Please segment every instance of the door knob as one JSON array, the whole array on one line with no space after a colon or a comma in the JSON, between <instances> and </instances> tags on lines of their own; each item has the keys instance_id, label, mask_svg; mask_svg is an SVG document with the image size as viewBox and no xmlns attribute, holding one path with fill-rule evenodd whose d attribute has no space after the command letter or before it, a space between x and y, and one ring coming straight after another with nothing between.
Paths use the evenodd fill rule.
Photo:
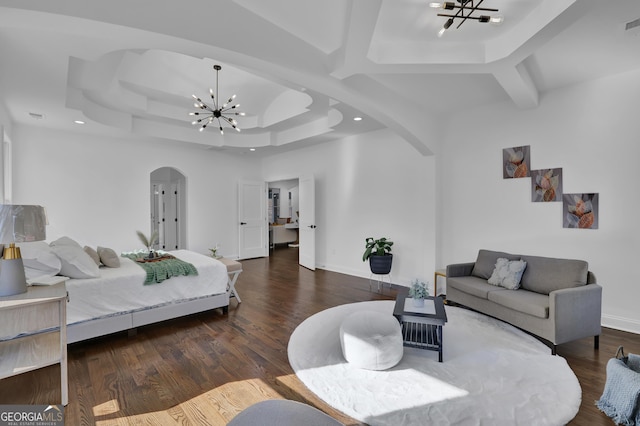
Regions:
<instances>
[{"instance_id":1,"label":"door knob","mask_svg":"<svg viewBox=\"0 0 640 426\"><path fill-rule=\"evenodd\" d=\"M240 225L245 225L248 223L244 222L240 222Z\"/></svg>"},{"instance_id":2,"label":"door knob","mask_svg":"<svg viewBox=\"0 0 640 426\"><path fill-rule=\"evenodd\" d=\"M312 229L315 229L316 227L316 225L309 225L308 227Z\"/></svg>"}]
</instances>

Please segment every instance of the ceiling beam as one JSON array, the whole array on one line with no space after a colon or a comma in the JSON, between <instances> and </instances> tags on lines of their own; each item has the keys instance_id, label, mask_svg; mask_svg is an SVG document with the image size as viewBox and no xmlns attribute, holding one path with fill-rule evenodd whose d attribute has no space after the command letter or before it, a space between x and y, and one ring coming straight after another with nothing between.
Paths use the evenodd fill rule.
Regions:
<instances>
[{"instance_id":1,"label":"ceiling beam","mask_svg":"<svg viewBox=\"0 0 640 426\"><path fill-rule=\"evenodd\" d=\"M525 109L537 107L539 102L539 93L525 65L522 62L515 66L507 66L501 67L497 70L493 71L493 75L499 83L519 108Z\"/></svg>"},{"instance_id":2,"label":"ceiling beam","mask_svg":"<svg viewBox=\"0 0 640 426\"><path fill-rule=\"evenodd\" d=\"M333 66L330 72L331 76L340 79L344 79L358 73L372 64L367 56L371 40L373 36L383 0L354 0L351 4L351 8L348 19L346 21L345 37L341 48L331 55Z\"/></svg>"}]
</instances>

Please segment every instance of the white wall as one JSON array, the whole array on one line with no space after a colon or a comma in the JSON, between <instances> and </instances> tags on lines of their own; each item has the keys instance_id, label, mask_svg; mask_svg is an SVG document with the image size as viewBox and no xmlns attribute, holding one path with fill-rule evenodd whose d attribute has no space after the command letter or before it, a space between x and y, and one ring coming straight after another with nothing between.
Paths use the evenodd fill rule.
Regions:
<instances>
[{"instance_id":1,"label":"white wall","mask_svg":"<svg viewBox=\"0 0 640 426\"><path fill-rule=\"evenodd\" d=\"M544 256L582 259L587 261L603 288L603 325L640 333L640 289L636 267L640 254L640 226L636 216L640 210L640 198L637 194L637 188L640 152L640 70L558 90L542 95L539 107L529 110L518 110L509 103L487 106L463 113L463 124L452 119L449 125L438 166L442 184L440 210L442 233L440 265L475 260L478 249L484 248ZM600 218L598 230L563 229L562 224L562 203L531 203L530 178L503 180L501 170L502 148L531 145L531 169L562 167L564 193L600 193Z\"/></svg>"},{"instance_id":2,"label":"white wall","mask_svg":"<svg viewBox=\"0 0 640 426\"><path fill-rule=\"evenodd\" d=\"M412 279L418 278L431 283L433 279L435 252L435 177L434 158L421 156L406 142L389 131L378 131L266 158L262 163L266 181L288 179L312 173L316 182L316 263L320 268L368 278L370 274L368 263L361 262L366 237L388 237L393 240L394 263L391 271L393 283L408 285Z\"/></svg>"},{"instance_id":3,"label":"white wall","mask_svg":"<svg viewBox=\"0 0 640 426\"><path fill-rule=\"evenodd\" d=\"M0 99L0 202L5 202L9 203L11 200L11 192L8 187L11 183L11 158L10 140L10 136L12 133L12 126L9 113Z\"/></svg>"},{"instance_id":4,"label":"white wall","mask_svg":"<svg viewBox=\"0 0 640 426\"><path fill-rule=\"evenodd\" d=\"M83 245L112 247L117 252L143 248L136 235L136 229L149 234L150 208L149 204L150 172L164 166L174 167L187 177L187 248L208 255L208 248L219 244L222 255L238 256L237 216L237 184L240 179L259 179L259 161L225 154L194 147L157 142L134 142L112 138L104 138L37 128L14 127L13 141L14 151L14 204L39 204L46 207L50 225L46 228L49 242L66 234Z\"/></svg>"}]
</instances>

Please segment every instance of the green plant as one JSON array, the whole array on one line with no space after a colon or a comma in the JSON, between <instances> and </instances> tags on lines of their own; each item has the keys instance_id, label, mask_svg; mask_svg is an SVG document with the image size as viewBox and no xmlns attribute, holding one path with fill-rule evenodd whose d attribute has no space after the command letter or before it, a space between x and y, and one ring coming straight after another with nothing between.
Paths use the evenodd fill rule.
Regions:
<instances>
[{"instance_id":1,"label":"green plant","mask_svg":"<svg viewBox=\"0 0 640 426\"><path fill-rule=\"evenodd\" d=\"M209 248L209 250L211 253L211 257L216 258L218 257L218 251L219 247L216 243L216 246L213 248Z\"/></svg>"},{"instance_id":2,"label":"green plant","mask_svg":"<svg viewBox=\"0 0 640 426\"><path fill-rule=\"evenodd\" d=\"M415 299L423 299L429 296L429 292L427 288L427 284L425 282L415 279L411 284L409 291L409 296Z\"/></svg>"},{"instance_id":3,"label":"green plant","mask_svg":"<svg viewBox=\"0 0 640 426\"><path fill-rule=\"evenodd\" d=\"M394 243L386 238L375 239L371 237L367 237L366 242L365 251L361 260L366 261L373 255L381 256L389 254L391 252L391 248Z\"/></svg>"}]
</instances>

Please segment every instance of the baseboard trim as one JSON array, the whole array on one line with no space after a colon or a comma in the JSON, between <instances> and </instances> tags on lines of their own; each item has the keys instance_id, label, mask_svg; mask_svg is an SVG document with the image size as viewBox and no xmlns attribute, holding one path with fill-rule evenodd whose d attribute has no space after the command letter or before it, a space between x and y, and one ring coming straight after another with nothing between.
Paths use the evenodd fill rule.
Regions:
<instances>
[{"instance_id":1,"label":"baseboard trim","mask_svg":"<svg viewBox=\"0 0 640 426\"><path fill-rule=\"evenodd\" d=\"M601 322L603 327L615 329L622 331L640 334L640 321L633 319L611 315L603 314Z\"/></svg>"}]
</instances>

